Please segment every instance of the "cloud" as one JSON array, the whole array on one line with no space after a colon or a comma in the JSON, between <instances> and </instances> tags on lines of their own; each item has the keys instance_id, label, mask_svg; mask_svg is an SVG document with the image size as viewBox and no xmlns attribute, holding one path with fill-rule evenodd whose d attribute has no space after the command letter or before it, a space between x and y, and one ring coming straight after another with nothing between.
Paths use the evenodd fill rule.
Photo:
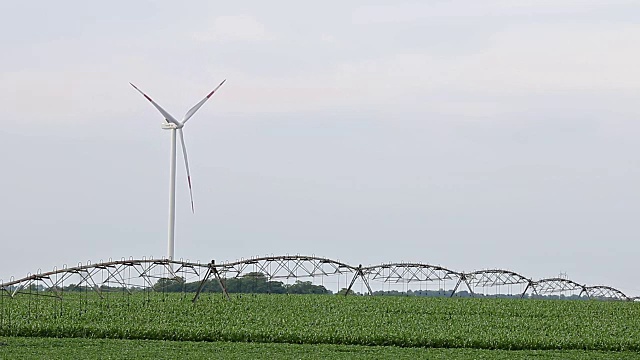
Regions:
<instances>
[{"instance_id":1,"label":"cloud","mask_svg":"<svg viewBox=\"0 0 640 360\"><path fill-rule=\"evenodd\" d=\"M320 39L320 41L324 43L328 43L332 44L337 42L337 40L335 37L335 36L327 34L321 34Z\"/></svg>"},{"instance_id":2,"label":"cloud","mask_svg":"<svg viewBox=\"0 0 640 360\"><path fill-rule=\"evenodd\" d=\"M617 5L630 5L635 3L629 0L613 0L605 3L598 0L522 0L518 1L504 0L497 0L477 2L470 2L462 0L457 1L435 2L421 2L387 5L373 5L357 7L352 14L352 20L354 24L400 23L413 22L428 18L453 17L517 16L522 15L528 16L536 14L575 14L586 13Z\"/></svg>"},{"instance_id":3,"label":"cloud","mask_svg":"<svg viewBox=\"0 0 640 360\"><path fill-rule=\"evenodd\" d=\"M487 91L500 93L550 91L599 91L640 90L640 70L635 66L640 60L640 49L634 46L640 39L640 26L628 26L546 25L530 25L498 33L492 37L490 46L477 54L445 64L439 64L441 69L449 69L450 80L459 86L465 86L474 91Z\"/></svg>"},{"instance_id":4,"label":"cloud","mask_svg":"<svg viewBox=\"0 0 640 360\"><path fill-rule=\"evenodd\" d=\"M288 112L339 108L389 110L401 108L411 111L434 111L451 114L489 116L501 113L527 110L541 97L565 93L609 96L627 94L637 94L640 89L640 70L635 66L640 60L640 49L634 46L640 41L640 26L550 25L524 25L497 33L489 39L488 46L472 54L457 56L435 56L426 51L411 53L395 53L360 61L345 61L320 70L283 76L249 74L240 68L228 67L214 69L227 75L231 80L225 94L228 108L241 108L245 111L274 112ZM632 111L632 100L626 111Z\"/></svg>"},{"instance_id":5,"label":"cloud","mask_svg":"<svg viewBox=\"0 0 640 360\"><path fill-rule=\"evenodd\" d=\"M155 53L147 50L125 56L117 53L100 63L76 60L75 55L60 60L69 60L65 66L55 65L0 72L0 78L5 86L0 91L0 103L7 115L39 122L76 123L100 116L113 117L147 111L127 84L132 81L148 92L169 110L179 115L209 88L204 87L202 77L213 84L225 77L229 80L217 97L216 110L223 112L259 112L288 113L307 111L346 109L357 111L363 109L393 113L400 109L411 111L432 111L449 114L486 116L526 110L546 95L557 93L590 94L591 98L623 95L626 99L616 111L638 113L632 106L640 89L640 50L635 46L640 40L640 25L602 23L598 24L535 24L512 26L495 33L482 42L487 45L469 53L444 56L432 53L427 45L403 51L389 46L389 51L378 56L364 51L359 54L369 59L323 57L322 47L310 49L297 70L275 73L259 66L261 60L242 62L234 55L231 60L208 55L209 49L191 37L192 32L186 32L187 41L180 42L176 54L203 48L188 68L182 65L182 58L171 57L158 61ZM208 41L267 41L275 38L251 16L225 16L216 18L208 35ZM298 50L282 44L269 44L266 50L283 56ZM55 45L42 54L64 50L65 54L75 54L79 47ZM334 41L345 44L344 39L321 34L316 43Z\"/></svg>"},{"instance_id":6,"label":"cloud","mask_svg":"<svg viewBox=\"0 0 640 360\"><path fill-rule=\"evenodd\" d=\"M140 96L132 90L128 83L144 79L142 87L153 89L155 94L166 91L167 76L157 76L162 73L154 66L134 58L122 58L115 56L109 59L113 64L102 64L70 63L63 67L56 66L0 72L0 81L5 85L0 90L0 105L6 115L17 120L19 124L37 123L51 125L75 125L79 123L94 123L98 119L103 120L107 119L117 122L125 115L132 116L131 111L144 111L142 107L137 106L140 102Z\"/></svg>"},{"instance_id":7,"label":"cloud","mask_svg":"<svg viewBox=\"0 0 640 360\"><path fill-rule=\"evenodd\" d=\"M196 40L220 43L245 42L260 42L271 41L275 39L274 35L265 30L265 26L252 16L246 15L237 15L233 16L219 16L215 18L210 29L204 32L199 32L195 34Z\"/></svg>"}]
</instances>

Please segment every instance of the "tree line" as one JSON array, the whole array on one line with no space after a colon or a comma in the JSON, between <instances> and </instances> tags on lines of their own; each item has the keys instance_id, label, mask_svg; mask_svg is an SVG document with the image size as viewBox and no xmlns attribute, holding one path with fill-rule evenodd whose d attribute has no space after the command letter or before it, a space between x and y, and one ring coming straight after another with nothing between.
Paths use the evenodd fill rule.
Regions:
<instances>
[{"instance_id":1,"label":"tree line","mask_svg":"<svg viewBox=\"0 0 640 360\"><path fill-rule=\"evenodd\" d=\"M257 272L250 272L241 277L225 279L222 280L228 293L261 293L284 294L332 294L332 292L321 285L315 285L309 281L297 281L292 284L286 284L280 281L269 280L263 273ZM190 282L186 282L182 277L166 278L158 280L152 289L157 292L196 292L201 283L200 281ZM201 291L205 293L210 292L221 293L222 289L217 279L211 278L204 283Z\"/></svg>"}]
</instances>

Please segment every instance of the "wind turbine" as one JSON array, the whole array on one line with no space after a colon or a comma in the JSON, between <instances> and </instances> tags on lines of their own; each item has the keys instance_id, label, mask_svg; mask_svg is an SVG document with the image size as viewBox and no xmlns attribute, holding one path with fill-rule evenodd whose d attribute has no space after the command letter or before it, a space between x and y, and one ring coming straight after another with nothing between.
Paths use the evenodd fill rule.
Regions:
<instances>
[{"instance_id":1,"label":"wind turbine","mask_svg":"<svg viewBox=\"0 0 640 360\"><path fill-rule=\"evenodd\" d=\"M174 241L175 219L175 191L176 169L176 133L179 135L183 153L190 195L192 212L194 212L194 207L191 180L186 148L183 132L183 128L187 122L224 83L225 79L203 99L191 108L185 115L182 121L179 121L166 111L158 104L147 95L130 82L130 84L148 100L163 116L165 120L162 124L162 129L170 130L171 138L170 163L170 186L169 207L168 230L168 260L174 260Z\"/></svg>"}]
</instances>

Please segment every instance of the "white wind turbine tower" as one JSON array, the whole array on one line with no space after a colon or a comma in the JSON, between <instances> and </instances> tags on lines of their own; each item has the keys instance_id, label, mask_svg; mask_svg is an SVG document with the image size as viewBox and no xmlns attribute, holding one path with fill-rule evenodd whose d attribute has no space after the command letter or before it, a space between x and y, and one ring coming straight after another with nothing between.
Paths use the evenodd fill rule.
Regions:
<instances>
[{"instance_id":1,"label":"white wind turbine tower","mask_svg":"<svg viewBox=\"0 0 640 360\"><path fill-rule=\"evenodd\" d=\"M130 82L130 84L148 100L163 116L165 121L162 125L162 129L170 130L171 136L170 167L170 188L169 207L168 230L168 260L174 260L174 241L175 219L175 191L176 169L176 131L180 138L185 165L190 194L192 212L194 212L193 198L191 180L186 148L182 129L186 123L224 83L225 79L203 99L191 108L185 115L181 123L147 95Z\"/></svg>"}]
</instances>

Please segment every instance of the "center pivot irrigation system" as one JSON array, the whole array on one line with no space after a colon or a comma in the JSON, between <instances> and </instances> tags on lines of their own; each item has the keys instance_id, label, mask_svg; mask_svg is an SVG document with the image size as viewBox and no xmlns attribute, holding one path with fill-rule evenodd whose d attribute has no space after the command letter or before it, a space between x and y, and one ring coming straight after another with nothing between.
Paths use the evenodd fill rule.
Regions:
<instances>
[{"instance_id":1,"label":"center pivot irrigation system","mask_svg":"<svg viewBox=\"0 0 640 360\"><path fill-rule=\"evenodd\" d=\"M607 300L637 300L610 286L589 286L564 278L553 278L534 280L509 270L496 269L462 272L424 263L390 263L371 266L353 265L322 257L295 255L256 257L221 263L204 263L163 259L125 259L66 267L48 272L31 274L24 278L0 284L0 295L14 297L18 295L40 295L63 298L65 293L75 289L94 290L100 297L117 289L128 294L138 291L163 292L157 285L161 279L177 281L181 284L195 283L199 284L192 292L194 303L207 282L217 282L229 299L225 283L231 279L252 279L258 273L269 281L288 282L306 280L334 289L346 289L345 296L358 284L363 293L374 295L375 291L403 290L436 292L435 296L453 296L465 290L469 296L507 296L530 297L554 295ZM252 292L250 288L242 292Z\"/></svg>"}]
</instances>

